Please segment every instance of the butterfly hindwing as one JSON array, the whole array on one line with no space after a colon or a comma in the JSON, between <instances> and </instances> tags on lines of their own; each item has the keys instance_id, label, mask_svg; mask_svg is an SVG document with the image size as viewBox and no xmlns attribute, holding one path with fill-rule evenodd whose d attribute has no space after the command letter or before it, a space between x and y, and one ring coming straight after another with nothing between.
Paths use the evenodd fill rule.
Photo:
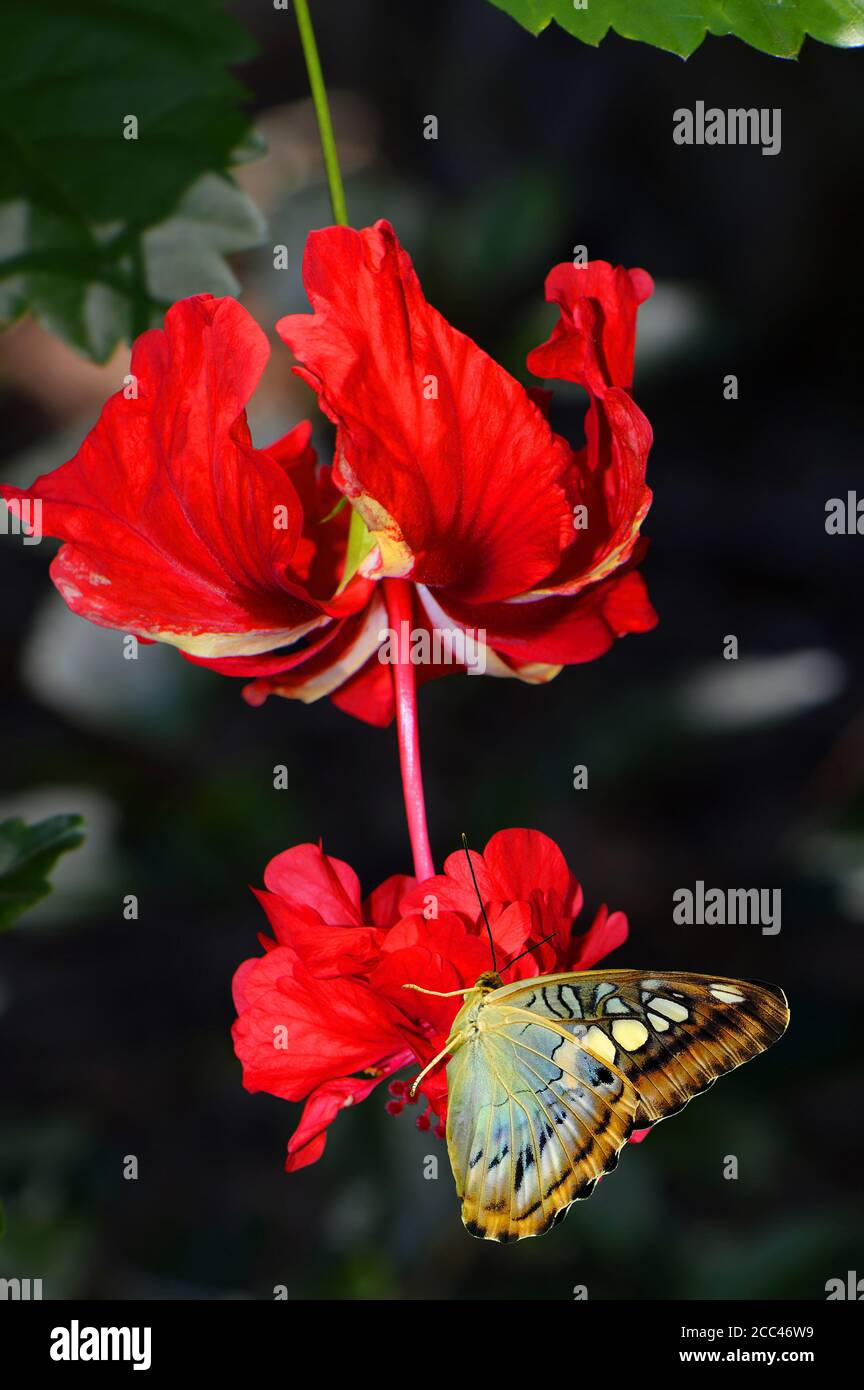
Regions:
<instances>
[{"instance_id":1,"label":"butterfly hindwing","mask_svg":"<svg viewBox=\"0 0 864 1390\"><path fill-rule=\"evenodd\" d=\"M617 970L546 976L505 985L469 997L453 1026L466 1037L448 1061L448 1147L466 1226L472 1234L504 1242L542 1233L564 1215L572 1202L589 1195L600 1176L613 1168L631 1132L674 1114L719 1077L766 1049L784 1033L789 1017L785 996L778 986L683 973Z\"/></svg>"},{"instance_id":2,"label":"butterfly hindwing","mask_svg":"<svg viewBox=\"0 0 864 1390\"><path fill-rule=\"evenodd\" d=\"M567 1035L554 1029L543 1019L512 1015L508 1008L489 1020L491 1025L458 1049L448 1065L448 1147L467 1229L475 1235L506 1242L542 1233L561 1217L572 1202L589 1195L599 1177L613 1168L632 1129L639 1098L627 1081Z\"/></svg>"}]
</instances>

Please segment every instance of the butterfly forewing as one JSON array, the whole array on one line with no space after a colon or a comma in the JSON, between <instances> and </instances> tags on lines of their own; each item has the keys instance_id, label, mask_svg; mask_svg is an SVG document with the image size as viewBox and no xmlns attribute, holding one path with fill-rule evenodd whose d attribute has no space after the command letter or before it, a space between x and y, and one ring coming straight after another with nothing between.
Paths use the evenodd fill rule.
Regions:
<instances>
[{"instance_id":1,"label":"butterfly forewing","mask_svg":"<svg viewBox=\"0 0 864 1390\"><path fill-rule=\"evenodd\" d=\"M643 1128L675 1113L718 1078L772 1045L785 1031L789 1016L784 992L774 985L682 973L621 970L547 976L506 985L469 999L454 1024L466 1037L448 1062L448 1147L466 1226L472 1234L503 1241L541 1234L564 1215L571 1203L590 1194L598 1178L613 1167L634 1126Z\"/></svg>"},{"instance_id":2,"label":"butterfly forewing","mask_svg":"<svg viewBox=\"0 0 864 1390\"><path fill-rule=\"evenodd\" d=\"M778 1040L788 1026L789 1012L784 992L774 985L675 972L647 972L620 970L555 975L506 985L488 996L487 1007L517 1007L551 1020L628 1078L640 1096L636 1126L648 1126L679 1111L691 1098L707 1089L717 1078L759 1054Z\"/></svg>"}]
</instances>

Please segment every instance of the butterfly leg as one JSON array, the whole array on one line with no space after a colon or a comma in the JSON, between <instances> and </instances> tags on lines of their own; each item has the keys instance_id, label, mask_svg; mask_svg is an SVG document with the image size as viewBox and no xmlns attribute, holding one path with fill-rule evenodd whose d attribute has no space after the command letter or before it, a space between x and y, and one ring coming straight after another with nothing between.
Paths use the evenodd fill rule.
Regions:
<instances>
[{"instance_id":1,"label":"butterfly leg","mask_svg":"<svg viewBox=\"0 0 864 1390\"><path fill-rule=\"evenodd\" d=\"M436 997L448 998L451 997L463 997L472 992L472 987L446 992L433 991L412 983L405 983L400 987Z\"/></svg>"},{"instance_id":2,"label":"butterfly leg","mask_svg":"<svg viewBox=\"0 0 864 1390\"><path fill-rule=\"evenodd\" d=\"M413 1082L410 1089L410 1095L412 1100L420 1084L427 1074L432 1070L449 1054L455 1051L465 1040L466 1034L462 1031L450 1037L445 1045L441 1050L423 1069ZM429 993L432 991L423 991Z\"/></svg>"}]
</instances>

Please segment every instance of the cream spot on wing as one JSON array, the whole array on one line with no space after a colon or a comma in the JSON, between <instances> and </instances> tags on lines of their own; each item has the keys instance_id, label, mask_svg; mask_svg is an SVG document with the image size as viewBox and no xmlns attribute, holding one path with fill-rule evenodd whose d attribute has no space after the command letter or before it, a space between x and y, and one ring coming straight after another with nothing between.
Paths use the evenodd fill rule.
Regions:
<instances>
[{"instance_id":1,"label":"cream spot on wing","mask_svg":"<svg viewBox=\"0 0 864 1390\"><path fill-rule=\"evenodd\" d=\"M616 1050L611 1038L595 1024L588 1029L585 1039L586 1046L596 1055L609 1062L614 1063L616 1054Z\"/></svg>"},{"instance_id":2,"label":"cream spot on wing","mask_svg":"<svg viewBox=\"0 0 864 1390\"><path fill-rule=\"evenodd\" d=\"M665 998L654 997L650 1002L651 1008L674 1022L682 1022L688 1018L688 1010L681 1005Z\"/></svg>"},{"instance_id":3,"label":"cream spot on wing","mask_svg":"<svg viewBox=\"0 0 864 1390\"><path fill-rule=\"evenodd\" d=\"M664 1032L669 1028L670 1024L668 1019L661 1017L654 1013L649 1011L648 1016L650 1022L657 1031Z\"/></svg>"},{"instance_id":4,"label":"cream spot on wing","mask_svg":"<svg viewBox=\"0 0 864 1390\"><path fill-rule=\"evenodd\" d=\"M640 1020L629 1019L617 1019L612 1025L612 1036L626 1051L633 1051L643 1046L649 1036L648 1030Z\"/></svg>"},{"instance_id":5,"label":"cream spot on wing","mask_svg":"<svg viewBox=\"0 0 864 1390\"><path fill-rule=\"evenodd\" d=\"M574 1041L562 1042L552 1050L551 1058L564 1074L574 1079L578 1079L581 1074L579 1054L581 1050Z\"/></svg>"},{"instance_id":6,"label":"cream spot on wing","mask_svg":"<svg viewBox=\"0 0 864 1390\"><path fill-rule=\"evenodd\" d=\"M630 1013L628 1007L619 997L613 997L606 1000L604 1006L604 1013L608 1015L611 1014L626 1015Z\"/></svg>"},{"instance_id":7,"label":"cream spot on wing","mask_svg":"<svg viewBox=\"0 0 864 1390\"><path fill-rule=\"evenodd\" d=\"M607 996L616 992L616 986L609 982L603 982L598 985L595 990L595 1007L599 1007L601 1001Z\"/></svg>"},{"instance_id":8,"label":"cream spot on wing","mask_svg":"<svg viewBox=\"0 0 864 1390\"><path fill-rule=\"evenodd\" d=\"M712 984L709 988L710 993L723 1002L730 1003L739 1003L744 1002L744 996L727 987Z\"/></svg>"}]
</instances>

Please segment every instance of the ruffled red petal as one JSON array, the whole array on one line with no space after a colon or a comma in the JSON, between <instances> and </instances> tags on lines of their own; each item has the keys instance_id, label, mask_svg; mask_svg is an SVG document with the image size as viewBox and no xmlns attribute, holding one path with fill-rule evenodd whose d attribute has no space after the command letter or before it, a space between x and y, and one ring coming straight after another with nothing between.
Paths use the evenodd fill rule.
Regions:
<instances>
[{"instance_id":1,"label":"ruffled red petal","mask_svg":"<svg viewBox=\"0 0 864 1390\"><path fill-rule=\"evenodd\" d=\"M386 221L361 231L336 226L310 234L304 260L304 279L314 314L283 317L276 329L301 361L297 372L318 392L321 407L340 429L334 479L363 516L379 543L379 574L401 574L451 591L467 601L490 601L526 590L556 567L570 525L567 501L561 482L571 454L522 387L475 344L450 326L426 300L409 258Z\"/></svg>"},{"instance_id":2,"label":"ruffled red petal","mask_svg":"<svg viewBox=\"0 0 864 1390\"><path fill-rule=\"evenodd\" d=\"M98 422L72 460L40 478L26 491L3 487L3 495L41 500L43 531L66 542L50 567L53 580L72 610L98 624L161 640L205 656L262 652L291 641L324 620L292 570L301 536L302 511L289 475L268 451L253 448L244 411L270 353L265 335L237 302L203 295L180 301L167 312L164 330L150 330L135 342L127 385L107 402Z\"/></svg>"}]
</instances>

